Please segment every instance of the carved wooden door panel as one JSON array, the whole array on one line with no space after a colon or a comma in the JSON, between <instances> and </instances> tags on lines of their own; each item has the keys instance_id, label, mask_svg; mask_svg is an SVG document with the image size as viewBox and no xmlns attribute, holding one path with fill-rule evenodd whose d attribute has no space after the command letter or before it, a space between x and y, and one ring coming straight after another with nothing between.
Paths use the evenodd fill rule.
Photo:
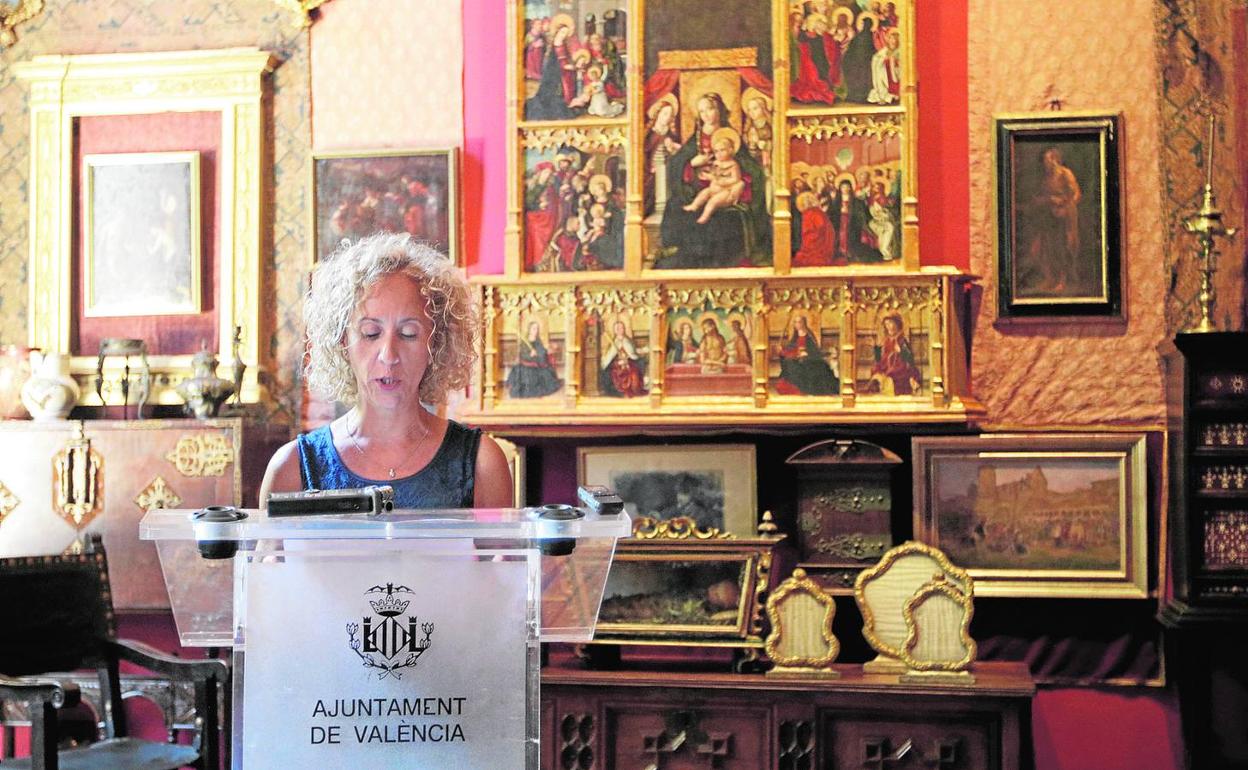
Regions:
<instances>
[{"instance_id":1,"label":"carved wooden door panel","mask_svg":"<svg viewBox=\"0 0 1248 770\"><path fill-rule=\"evenodd\" d=\"M611 758L610 770L755 770L772 766L769 754L770 707L753 708L727 704L703 705L688 708L675 704L663 708L653 703L612 703L605 708L605 755Z\"/></svg>"},{"instance_id":2,"label":"carved wooden door panel","mask_svg":"<svg viewBox=\"0 0 1248 770\"><path fill-rule=\"evenodd\" d=\"M999 750L995 733L986 722L978 722L965 718L947 722L929 717L911 720L859 712L852 714L824 715L821 744L826 757L830 757L830 768L849 768L865 770L996 770Z\"/></svg>"},{"instance_id":3,"label":"carved wooden door panel","mask_svg":"<svg viewBox=\"0 0 1248 770\"><path fill-rule=\"evenodd\" d=\"M53 512L54 459L72 437L76 423L64 421L42 423L27 421L2 421L0 425L0 557L35 555L60 553L73 542L78 533L72 514L65 518Z\"/></svg>"}]
</instances>

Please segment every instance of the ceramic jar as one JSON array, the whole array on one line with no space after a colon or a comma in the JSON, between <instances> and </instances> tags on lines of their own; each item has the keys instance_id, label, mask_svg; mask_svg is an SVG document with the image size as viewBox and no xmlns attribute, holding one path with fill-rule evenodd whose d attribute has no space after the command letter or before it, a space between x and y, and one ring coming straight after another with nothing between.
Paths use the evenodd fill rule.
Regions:
<instances>
[{"instance_id":1,"label":"ceramic jar","mask_svg":"<svg viewBox=\"0 0 1248 770\"><path fill-rule=\"evenodd\" d=\"M21 389L32 373L29 357L32 349L18 345L0 345L0 419L28 419L30 416L21 401Z\"/></svg>"},{"instance_id":2,"label":"ceramic jar","mask_svg":"<svg viewBox=\"0 0 1248 770\"><path fill-rule=\"evenodd\" d=\"M184 410L199 419L207 419L216 416L220 407L234 392L235 388L233 383L216 375L218 360L214 354L207 350L201 350L192 358L193 376L183 381L176 387L176 391L183 399L185 403Z\"/></svg>"},{"instance_id":3,"label":"ceramic jar","mask_svg":"<svg viewBox=\"0 0 1248 770\"><path fill-rule=\"evenodd\" d=\"M37 351L31 351L30 356L32 375L21 388L21 401L35 420L65 419L79 399L80 392L78 384L70 375L70 355L62 353L52 353L42 354Z\"/></svg>"}]
</instances>

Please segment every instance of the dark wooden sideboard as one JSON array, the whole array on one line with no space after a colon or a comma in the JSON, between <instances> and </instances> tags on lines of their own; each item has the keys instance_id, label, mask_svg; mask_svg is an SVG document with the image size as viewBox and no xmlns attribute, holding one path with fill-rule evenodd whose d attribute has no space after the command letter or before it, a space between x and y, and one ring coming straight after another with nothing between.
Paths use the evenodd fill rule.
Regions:
<instances>
[{"instance_id":1,"label":"dark wooden sideboard","mask_svg":"<svg viewBox=\"0 0 1248 770\"><path fill-rule=\"evenodd\" d=\"M772 678L759 674L593 671L554 664L543 669L541 714L542 770L690 770L697 767L725 770L909 770L1025 770L1032 766L1030 716L1035 687L1024 663L984 663L975 666L975 683L969 686L899 685L897 676L865 675L860 665L837 665L840 678Z\"/></svg>"}]
</instances>

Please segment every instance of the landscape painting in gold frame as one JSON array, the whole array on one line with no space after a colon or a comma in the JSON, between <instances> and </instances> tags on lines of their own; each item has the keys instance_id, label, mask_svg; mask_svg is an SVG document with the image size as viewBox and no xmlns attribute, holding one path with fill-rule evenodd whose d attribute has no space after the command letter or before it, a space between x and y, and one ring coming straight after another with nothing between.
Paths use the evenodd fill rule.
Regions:
<instances>
[{"instance_id":1,"label":"landscape painting in gold frame","mask_svg":"<svg viewBox=\"0 0 1248 770\"><path fill-rule=\"evenodd\" d=\"M1143 598L1148 596L1148 510L1145 436L1137 433L1068 434L995 434L966 437L917 437L912 439L916 538L943 550L954 563L965 569L974 577L977 595L1060 598Z\"/></svg>"}]
</instances>

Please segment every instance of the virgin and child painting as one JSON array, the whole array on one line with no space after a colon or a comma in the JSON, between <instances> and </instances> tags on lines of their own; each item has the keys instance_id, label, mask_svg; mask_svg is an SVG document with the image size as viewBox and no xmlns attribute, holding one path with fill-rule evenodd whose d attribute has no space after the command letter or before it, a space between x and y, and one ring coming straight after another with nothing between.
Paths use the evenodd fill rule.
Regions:
<instances>
[{"instance_id":1,"label":"virgin and child painting","mask_svg":"<svg viewBox=\"0 0 1248 770\"><path fill-rule=\"evenodd\" d=\"M327 153L314 158L315 236L314 254L318 261L327 258L344 239L355 240L378 231L408 233L444 252L453 260L457 260L454 212L454 153L450 150L392 152Z\"/></svg>"},{"instance_id":2,"label":"virgin and child painting","mask_svg":"<svg viewBox=\"0 0 1248 770\"><path fill-rule=\"evenodd\" d=\"M516 329L504 328L502 343L506 371L504 375L507 397L515 399L535 399L559 393L563 389L561 356L561 346L549 336L547 319L534 315L520 316Z\"/></svg>"},{"instance_id":3,"label":"virgin and child painting","mask_svg":"<svg viewBox=\"0 0 1248 770\"><path fill-rule=\"evenodd\" d=\"M617 118L625 114L627 89L626 72L627 15L622 0L559 0L525 0L525 31L522 47L523 68L526 90L524 120L556 120Z\"/></svg>"},{"instance_id":4,"label":"virgin and child painting","mask_svg":"<svg viewBox=\"0 0 1248 770\"><path fill-rule=\"evenodd\" d=\"M771 317L778 323L771 330L769 342L771 357L769 368L769 379L773 392L779 395L824 396L839 394L840 388L836 359L839 317L833 317L831 311L796 309L788 311L786 320L784 311L780 308Z\"/></svg>"},{"instance_id":5,"label":"virgin and child painting","mask_svg":"<svg viewBox=\"0 0 1248 770\"><path fill-rule=\"evenodd\" d=\"M770 58L769 4L739 1L713 4L697 0L659 0L647 4L645 107L645 203L648 264L658 269L752 267L772 264L771 165L773 150L773 89Z\"/></svg>"},{"instance_id":6,"label":"virgin and child painting","mask_svg":"<svg viewBox=\"0 0 1248 770\"><path fill-rule=\"evenodd\" d=\"M645 395L649 392L648 371L649 317L637 319L645 328L635 327L633 318L623 313L618 315L593 313L586 324L583 351L585 370L583 392L588 396L602 396L627 399Z\"/></svg>"},{"instance_id":7,"label":"virgin and child painting","mask_svg":"<svg viewBox=\"0 0 1248 770\"><path fill-rule=\"evenodd\" d=\"M898 15L898 3L873 0L797 0L790 3L789 26L791 72L790 97L794 105L863 105L886 106L899 104L902 80L900 19Z\"/></svg>"},{"instance_id":8,"label":"virgin and child painting","mask_svg":"<svg viewBox=\"0 0 1248 770\"><path fill-rule=\"evenodd\" d=\"M666 345L665 392L669 395L750 395L752 391L752 358L750 341L753 321L752 315L744 311L731 311L717 308L698 310L674 309L668 312L669 338Z\"/></svg>"},{"instance_id":9,"label":"virgin and child painting","mask_svg":"<svg viewBox=\"0 0 1248 770\"><path fill-rule=\"evenodd\" d=\"M902 396L917 396L923 393L926 381L924 372L928 350L925 333L921 341L912 339L912 332L908 331L906 318L899 310L880 310L873 325L864 327L860 321L858 353L858 393L865 395ZM871 330L864 336L863 329Z\"/></svg>"},{"instance_id":10,"label":"virgin and child painting","mask_svg":"<svg viewBox=\"0 0 1248 770\"><path fill-rule=\"evenodd\" d=\"M895 134L882 139L860 136L835 136L809 141L796 137L790 141L790 184L793 206L791 231L792 265L796 267L817 267L862 264L899 264L902 255L900 137Z\"/></svg>"},{"instance_id":11,"label":"virgin and child painting","mask_svg":"<svg viewBox=\"0 0 1248 770\"><path fill-rule=\"evenodd\" d=\"M526 169L524 193L524 267L527 272L554 272L621 269L623 265L625 176L622 146L606 151L596 148L580 149L565 146L547 150L525 150Z\"/></svg>"}]
</instances>

